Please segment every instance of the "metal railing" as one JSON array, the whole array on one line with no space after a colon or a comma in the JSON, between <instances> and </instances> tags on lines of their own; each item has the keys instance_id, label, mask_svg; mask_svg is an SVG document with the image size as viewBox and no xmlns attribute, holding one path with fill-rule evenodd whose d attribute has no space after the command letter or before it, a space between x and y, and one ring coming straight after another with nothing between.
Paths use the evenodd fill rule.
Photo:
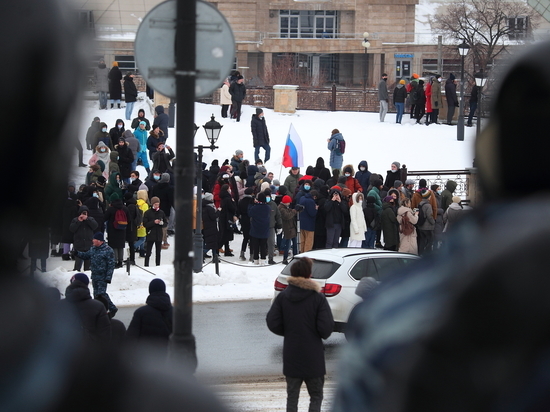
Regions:
<instances>
[{"instance_id":1,"label":"metal railing","mask_svg":"<svg viewBox=\"0 0 550 412\"><path fill-rule=\"evenodd\" d=\"M466 202L470 201L471 197L469 192L470 186L470 181L472 174L470 170L438 170L416 171L411 171L407 170L407 178L415 181L415 188L417 188L420 179L425 179L427 183L427 187L429 188L434 184L439 185L443 191L448 180L452 180L456 182L457 186L453 194L460 197Z\"/></svg>"}]
</instances>

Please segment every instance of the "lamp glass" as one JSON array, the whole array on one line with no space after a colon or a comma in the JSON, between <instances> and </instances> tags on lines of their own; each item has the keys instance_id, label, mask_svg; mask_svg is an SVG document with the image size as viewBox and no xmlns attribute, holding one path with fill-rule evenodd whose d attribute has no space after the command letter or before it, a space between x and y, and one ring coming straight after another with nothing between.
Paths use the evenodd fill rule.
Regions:
<instances>
[{"instance_id":1,"label":"lamp glass","mask_svg":"<svg viewBox=\"0 0 550 412\"><path fill-rule=\"evenodd\" d=\"M466 43L464 42L458 46L458 50L460 55L464 57L465 56L466 56L470 48L470 46Z\"/></svg>"}]
</instances>

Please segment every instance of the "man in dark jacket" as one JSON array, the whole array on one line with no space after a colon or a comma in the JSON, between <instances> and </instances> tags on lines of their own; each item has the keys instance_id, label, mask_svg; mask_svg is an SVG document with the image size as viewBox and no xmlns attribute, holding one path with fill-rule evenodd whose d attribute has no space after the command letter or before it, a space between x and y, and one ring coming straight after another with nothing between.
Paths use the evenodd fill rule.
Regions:
<instances>
[{"instance_id":1,"label":"man in dark jacket","mask_svg":"<svg viewBox=\"0 0 550 412\"><path fill-rule=\"evenodd\" d=\"M74 233L73 242L74 249L78 251L88 251L92 246L92 242L95 231L98 229L98 222L92 217L88 215L89 210L87 206L81 206L79 209L79 215L73 219L70 225L70 230ZM82 266L82 260L76 256L75 260L74 271L80 271ZM84 270L86 271L90 269L90 260L84 260Z\"/></svg>"},{"instance_id":2,"label":"man in dark jacket","mask_svg":"<svg viewBox=\"0 0 550 412\"><path fill-rule=\"evenodd\" d=\"M447 101L448 112L447 113L447 124L452 126L453 115L454 117L455 108L459 106L458 99L456 91L457 86L456 83L456 79L453 73L451 73L445 84L445 94Z\"/></svg>"},{"instance_id":3,"label":"man in dark jacket","mask_svg":"<svg viewBox=\"0 0 550 412\"><path fill-rule=\"evenodd\" d=\"M158 125L160 129L163 133L163 138L165 142L169 138L168 134L169 116L164 112L164 108L161 104L155 107L155 109L154 124Z\"/></svg>"},{"instance_id":4,"label":"man in dark jacket","mask_svg":"<svg viewBox=\"0 0 550 412\"><path fill-rule=\"evenodd\" d=\"M299 395L301 385L305 381L310 397L309 411L320 411L323 398L324 375L326 374L323 339L327 339L333 331L334 323L332 313L325 296L320 293L320 285L310 278L312 271L312 261L308 258L300 258L291 268L291 275L288 279L288 287L276 297L266 317L267 327L274 333L284 337L283 356L283 373L286 377L287 387L287 411L297 411Z\"/></svg>"},{"instance_id":5,"label":"man in dark jacket","mask_svg":"<svg viewBox=\"0 0 550 412\"><path fill-rule=\"evenodd\" d=\"M122 95L122 87L121 83L122 77L122 73L119 68L117 61L113 61L111 70L110 70L108 75L109 81L109 92L111 103L111 109L113 109L115 102L120 110L120 103Z\"/></svg>"},{"instance_id":6,"label":"man in dark jacket","mask_svg":"<svg viewBox=\"0 0 550 412\"><path fill-rule=\"evenodd\" d=\"M166 292L166 286L164 280L156 278L152 280L149 285L149 295L146 301L146 306L139 307L135 312L127 330L126 335L128 342L146 343L160 346L168 350L169 337L172 332L172 307L170 297Z\"/></svg>"},{"instance_id":7,"label":"man in dark jacket","mask_svg":"<svg viewBox=\"0 0 550 412\"><path fill-rule=\"evenodd\" d=\"M249 207L248 214L250 218L250 240L251 248L255 264L259 266L261 256L262 264L266 263L265 260L267 252L267 241L269 234L269 227L271 211L270 207L266 202L266 197L263 192L258 194L257 198L254 204Z\"/></svg>"},{"instance_id":8,"label":"man in dark jacket","mask_svg":"<svg viewBox=\"0 0 550 412\"><path fill-rule=\"evenodd\" d=\"M161 261L161 246L163 239L163 227L168 223L164 211L160 207L160 199L154 196L151 200L151 208L144 213L143 220L143 225L147 232L147 241L146 254L144 266L148 267L153 245L155 246L156 256L155 254L156 266L159 266Z\"/></svg>"},{"instance_id":9,"label":"man in dark jacket","mask_svg":"<svg viewBox=\"0 0 550 412\"><path fill-rule=\"evenodd\" d=\"M473 126L473 117L478 106L478 102L479 88L477 85L474 85L471 91L471 93L469 103L469 113L467 123L468 128ZM480 115L479 113L478 116Z\"/></svg>"},{"instance_id":10,"label":"man in dark jacket","mask_svg":"<svg viewBox=\"0 0 550 412\"><path fill-rule=\"evenodd\" d=\"M338 247L339 243L339 239L342 233L343 226L346 221L345 216L349 209L348 204L342 197L340 190L336 189L332 189L324 207L326 214L327 241L326 246L327 249Z\"/></svg>"},{"instance_id":11,"label":"man in dark jacket","mask_svg":"<svg viewBox=\"0 0 550 412\"><path fill-rule=\"evenodd\" d=\"M363 160L359 163L357 172L355 173L355 177L359 182L363 190L363 193L367 194L367 189L370 185L369 179L370 180L371 173L368 169L368 164L366 160Z\"/></svg>"},{"instance_id":12,"label":"man in dark jacket","mask_svg":"<svg viewBox=\"0 0 550 412\"><path fill-rule=\"evenodd\" d=\"M246 87L244 84L244 79L242 75L238 75L237 81L232 83L229 89L231 96L232 103L231 110L231 118L237 120L235 121L240 122L241 110L242 103L245 98L246 94Z\"/></svg>"},{"instance_id":13,"label":"man in dark jacket","mask_svg":"<svg viewBox=\"0 0 550 412\"><path fill-rule=\"evenodd\" d=\"M256 161L260 160L259 155L260 148L263 148L265 151L265 155L264 164L270 159L270 151L271 149L269 144L270 142L269 135L266 123L264 118L264 114L262 109L258 108L256 110L256 114L252 116L251 125L251 129L253 137L253 145L255 149L254 156Z\"/></svg>"},{"instance_id":14,"label":"man in dark jacket","mask_svg":"<svg viewBox=\"0 0 550 412\"><path fill-rule=\"evenodd\" d=\"M73 306L76 310L84 338L92 342L103 343L109 343L111 336L111 330L110 321L105 308L103 304L92 298L88 287L89 283L89 279L87 275L83 273L78 273L71 277L71 284L66 288L65 293L66 298L63 304L67 304Z\"/></svg>"},{"instance_id":15,"label":"man in dark jacket","mask_svg":"<svg viewBox=\"0 0 550 412\"><path fill-rule=\"evenodd\" d=\"M126 107L125 112L126 120L128 121L132 120L131 116L135 102L137 101L137 97L138 93L136 86L133 81L133 74L127 74L124 78L124 88Z\"/></svg>"},{"instance_id":16,"label":"man in dark jacket","mask_svg":"<svg viewBox=\"0 0 550 412\"><path fill-rule=\"evenodd\" d=\"M106 66L104 59L100 59L98 65L94 70L95 84L99 99L99 110L107 109L107 100L109 89L109 71Z\"/></svg>"},{"instance_id":17,"label":"man in dark jacket","mask_svg":"<svg viewBox=\"0 0 550 412\"><path fill-rule=\"evenodd\" d=\"M88 129L86 136L86 144L87 150L94 150L96 145L97 145L97 141L95 138L96 133L100 131L101 124L100 119L100 118L96 116L91 123L90 127Z\"/></svg>"}]
</instances>

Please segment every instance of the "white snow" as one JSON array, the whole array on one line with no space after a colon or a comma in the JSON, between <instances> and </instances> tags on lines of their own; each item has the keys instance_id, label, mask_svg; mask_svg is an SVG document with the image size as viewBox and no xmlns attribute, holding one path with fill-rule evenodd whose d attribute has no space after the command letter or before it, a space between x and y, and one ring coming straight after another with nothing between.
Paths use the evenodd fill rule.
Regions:
<instances>
[{"instance_id":1,"label":"white snow","mask_svg":"<svg viewBox=\"0 0 550 412\"><path fill-rule=\"evenodd\" d=\"M384 124L380 122L378 113L352 112L298 111L294 114L282 114L264 108L265 116L271 139L272 159L267 162L267 171L272 171L282 184L288 173L281 165L283 151L290 124L293 124L303 143L305 165L314 165L318 157L323 157L328 168L329 152L327 148L327 139L334 128L338 128L347 141L344 165L351 163L355 169L361 160L367 160L371 171L385 176L392 161L399 161L411 170L427 170L464 169L472 166L475 128L466 128L464 141L457 141L456 134L458 128L445 125L417 125L404 114L403 124L395 124L395 114L387 114ZM235 264L221 262L219 278L215 273L213 264L206 265L203 272L193 275L193 301L198 302L255 299L265 299L273 297L273 282L283 266L279 265L258 267L237 260L241 238L238 234L231 245L236 256L228 259ZM195 108L196 125L204 125L213 113L223 126L218 143L219 149L212 153L206 149L204 153L204 160L209 166L212 159L230 159L237 148L244 151L245 158L253 161L253 149L250 128L250 119L255 110L253 106L243 106L242 122L221 118L220 107L196 103ZM143 304L148 294L148 284L155 276L137 267L132 267L130 276L122 269L117 269L107 292L118 306ZM98 110L98 101L85 101L79 134L84 148L86 132L94 116L99 116L111 129L118 118L124 119L124 109ZM63 261L59 258L49 258L47 264L48 272L36 275L47 284L57 287L63 293L72 275L73 261ZM174 253L174 237L168 239L172 246L167 250L162 250L162 266L147 268L158 277L164 279L172 298L174 271L172 264ZM75 152L71 176L67 180L74 180L78 186L84 182L87 169L77 167L77 157ZM137 116L137 111L143 107L146 111L146 116L153 124L152 107L140 92L141 99L135 105L132 117ZM195 136L195 144L209 145L202 127ZM172 148L176 146L176 129L170 129L168 143ZM84 149L84 163L88 160L92 153ZM136 257L138 265L143 265L143 259ZM260 157L265 157L262 149Z\"/></svg>"}]
</instances>

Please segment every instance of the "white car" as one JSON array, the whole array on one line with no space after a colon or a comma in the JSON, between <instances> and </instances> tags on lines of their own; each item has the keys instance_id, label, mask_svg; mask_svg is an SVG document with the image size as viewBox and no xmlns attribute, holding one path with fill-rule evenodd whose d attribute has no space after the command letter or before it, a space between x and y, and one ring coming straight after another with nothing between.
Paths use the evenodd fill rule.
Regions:
<instances>
[{"instance_id":1,"label":"white car","mask_svg":"<svg viewBox=\"0 0 550 412\"><path fill-rule=\"evenodd\" d=\"M306 257L313 259L312 278L321 285L321 291L326 297L331 308L335 323L334 331L344 332L351 310L363 300L355 293L356 287L360 279L367 276L382 282L387 276L398 272L411 262L420 259L417 255L381 250L353 248L341 248L339 249L324 249L311 251L297 255L282 271L275 281L275 296L287 287L291 267L299 258Z\"/></svg>"}]
</instances>

